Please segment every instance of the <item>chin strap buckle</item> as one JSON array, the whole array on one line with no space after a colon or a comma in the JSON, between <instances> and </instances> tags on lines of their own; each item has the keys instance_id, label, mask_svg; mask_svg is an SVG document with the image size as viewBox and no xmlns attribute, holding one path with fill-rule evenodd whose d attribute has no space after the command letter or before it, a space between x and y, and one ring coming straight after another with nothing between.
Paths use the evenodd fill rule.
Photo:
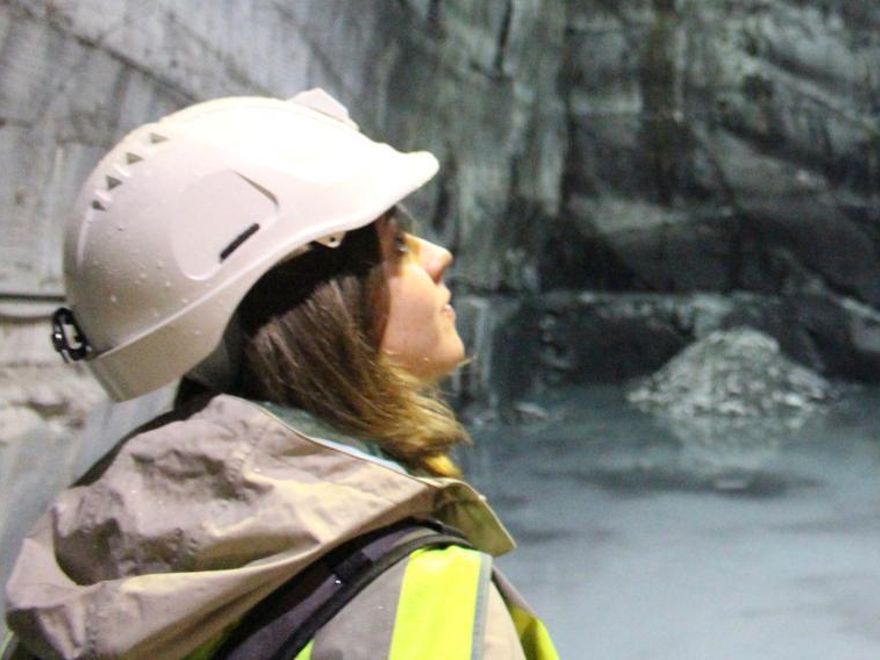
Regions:
<instances>
[{"instance_id":1,"label":"chin strap buckle","mask_svg":"<svg viewBox=\"0 0 880 660\"><path fill-rule=\"evenodd\" d=\"M54 349L61 355L65 362L78 361L86 358L90 348L87 339L76 321L72 311L68 308L62 307L55 311L52 317L52 330L51 339ZM67 327L72 328L72 344L68 332Z\"/></svg>"}]
</instances>

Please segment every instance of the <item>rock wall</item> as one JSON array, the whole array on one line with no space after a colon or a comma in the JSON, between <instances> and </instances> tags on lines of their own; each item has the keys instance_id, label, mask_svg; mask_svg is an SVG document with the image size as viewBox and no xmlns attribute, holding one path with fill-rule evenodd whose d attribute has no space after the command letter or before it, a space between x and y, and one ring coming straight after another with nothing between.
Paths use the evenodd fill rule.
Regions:
<instances>
[{"instance_id":1,"label":"rock wall","mask_svg":"<svg viewBox=\"0 0 880 660\"><path fill-rule=\"evenodd\" d=\"M789 355L830 377L880 381L880 40L880 11L873 2L638 0L619 2L580 0L568 3L558 89L565 106L565 159L560 182L559 211L543 218L517 265L517 274L501 284L519 295L519 311L504 308L498 313L520 328L504 330L493 350L508 351L505 334L523 341L494 392L515 398L535 386L624 379L656 369L682 347L712 331L747 324L774 336ZM532 209L525 203L505 221L516 233Z\"/></svg>"},{"instance_id":2,"label":"rock wall","mask_svg":"<svg viewBox=\"0 0 880 660\"><path fill-rule=\"evenodd\" d=\"M32 305L30 318L25 317L23 305L16 305L12 311L14 316L7 315L8 305L0 305L0 457L4 456L7 448L22 440L42 435L58 437L75 433L84 426L88 411L105 396L82 365L64 365L55 355L49 344L49 325L44 319L45 311Z\"/></svg>"},{"instance_id":3,"label":"rock wall","mask_svg":"<svg viewBox=\"0 0 880 660\"><path fill-rule=\"evenodd\" d=\"M442 159L442 173L413 200L428 236L448 244L459 256L452 278L464 334L472 338L476 360L454 383L460 400L512 401L535 386L623 378L650 371L703 332L746 321L774 336L789 353L828 376L880 380L880 276L880 11L872 0L829 3L822 0L498 0L386 0L208 1L9 0L0 6L0 224L0 294L8 301L61 296L60 227L78 184L103 151L133 126L199 99L232 94L286 95L319 84L345 102L365 131L406 148L429 148ZM733 312L688 317L696 299Z\"/></svg>"},{"instance_id":4,"label":"rock wall","mask_svg":"<svg viewBox=\"0 0 880 660\"><path fill-rule=\"evenodd\" d=\"M562 267L552 256L545 286L676 291L741 289L773 293L822 289L876 306L880 303L877 230L880 219L880 57L880 13L871 3L773 2L646 1L621 3L583 2L571 20L567 65L571 129L564 212L558 225L580 247Z\"/></svg>"}]
</instances>

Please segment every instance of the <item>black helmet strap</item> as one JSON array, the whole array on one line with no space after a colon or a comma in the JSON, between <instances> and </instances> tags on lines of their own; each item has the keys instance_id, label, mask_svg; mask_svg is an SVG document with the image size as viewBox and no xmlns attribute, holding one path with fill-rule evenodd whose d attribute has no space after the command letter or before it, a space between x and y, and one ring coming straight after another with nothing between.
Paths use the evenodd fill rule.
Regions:
<instances>
[{"instance_id":1,"label":"black helmet strap","mask_svg":"<svg viewBox=\"0 0 880 660\"><path fill-rule=\"evenodd\" d=\"M89 352L89 344L84 334L76 321L72 311L68 308L62 307L55 311L52 317L52 331L51 338L54 349L61 355L65 362L83 360Z\"/></svg>"}]
</instances>

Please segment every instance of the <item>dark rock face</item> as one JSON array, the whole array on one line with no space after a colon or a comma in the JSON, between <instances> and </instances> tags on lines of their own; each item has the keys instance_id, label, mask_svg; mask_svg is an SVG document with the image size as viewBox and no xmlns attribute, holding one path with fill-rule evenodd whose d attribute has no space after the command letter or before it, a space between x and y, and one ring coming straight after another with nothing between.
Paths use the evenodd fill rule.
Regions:
<instances>
[{"instance_id":1,"label":"dark rock face","mask_svg":"<svg viewBox=\"0 0 880 660\"><path fill-rule=\"evenodd\" d=\"M518 313L505 312L494 359L497 392L502 399L530 383L548 384L623 379L653 371L685 345L713 330L748 325L774 336L787 354L828 376L880 381L880 118L880 10L871 2L688 2L683 0L577 1L566 3L563 41L539 46L547 71L555 70L556 93L563 106L547 120L564 122L564 132L524 133L525 153L563 147L563 166L532 160L529 179L543 181L524 188L519 152L510 152L509 205L459 196L454 207L463 290L478 295L485 289L522 296ZM523 341L513 366L500 367L509 346L506 335ZM536 84L513 70L513 89Z\"/></svg>"},{"instance_id":2,"label":"dark rock face","mask_svg":"<svg viewBox=\"0 0 880 660\"><path fill-rule=\"evenodd\" d=\"M784 355L831 378L876 382L880 373L880 314L874 308L849 300L810 294L786 296L756 294L751 292L659 294L641 293L554 291L513 301L508 298L461 297L457 303L467 343L473 347L474 360L456 383L463 403L488 400L504 409L534 389L590 382L619 382L652 373L687 346L717 331L751 327L775 339Z\"/></svg>"},{"instance_id":3,"label":"dark rock face","mask_svg":"<svg viewBox=\"0 0 880 660\"><path fill-rule=\"evenodd\" d=\"M444 165L437 179L417 199L416 206L426 220L426 231L460 255L456 276L466 289L488 292L518 292L538 289L538 247L546 242L547 219L559 216L567 136L565 101L559 86L565 46L567 3L563 0L483 2L408 2L380 4L386 25L393 25L386 38L397 44L387 78L389 85L378 131L397 143L432 150ZM368 104L373 91L367 88L363 101Z\"/></svg>"},{"instance_id":4,"label":"dark rock face","mask_svg":"<svg viewBox=\"0 0 880 660\"><path fill-rule=\"evenodd\" d=\"M880 304L880 10L868 2L702 2L678 0L532 2L512 1L495 3L404 2L379 8L399 45L387 77L389 91L378 128L399 142L436 151L445 165L438 180L416 200L430 235L457 251L456 293L468 295L459 323L477 358L456 382L462 399L512 400L535 385L623 379L653 371L684 346L714 330L745 324L774 336L788 355L829 376L880 380L880 340L875 310Z\"/></svg>"},{"instance_id":5,"label":"dark rock face","mask_svg":"<svg viewBox=\"0 0 880 660\"><path fill-rule=\"evenodd\" d=\"M786 2L705 3L658 0L611 7L610 3L585 2L570 20L568 63L571 150L566 164L566 190L561 225L607 266L586 271L576 262L551 269L553 285L658 291L731 290L795 293L818 285L877 307L880 300L878 233L880 222L880 59L880 13L867 2L831 7L828 3Z\"/></svg>"}]
</instances>

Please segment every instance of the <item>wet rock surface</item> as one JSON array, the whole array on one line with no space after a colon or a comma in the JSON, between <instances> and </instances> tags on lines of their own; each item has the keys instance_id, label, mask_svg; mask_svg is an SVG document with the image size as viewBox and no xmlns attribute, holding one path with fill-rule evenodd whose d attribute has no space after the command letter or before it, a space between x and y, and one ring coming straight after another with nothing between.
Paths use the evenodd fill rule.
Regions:
<instances>
[{"instance_id":1,"label":"wet rock surface","mask_svg":"<svg viewBox=\"0 0 880 660\"><path fill-rule=\"evenodd\" d=\"M875 306L878 302L878 153L880 81L874 63L880 58L877 9L869 2L830 5L818 2L655 2L583 3L572 11L567 68L572 84L569 97L571 125L567 192L561 226L594 260L580 260L575 249L563 264L549 255L548 278L564 286L595 284L650 290L708 290L801 291L823 286Z\"/></svg>"},{"instance_id":2,"label":"wet rock surface","mask_svg":"<svg viewBox=\"0 0 880 660\"><path fill-rule=\"evenodd\" d=\"M84 427L87 414L98 403L106 399L102 390L83 367L76 368L63 365L19 366L0 367L0 444L16 442L33 435L36 429L41 428L54 435L76 434Z\"/></svg>"},{"instance_id":3,"label":"wet rock surface","mask_svg":"<svg viewBox=\"0 0 880 660\"><path fill-rule=\"evenodd\" d=\"M4 37L0 62L8 73L0 87L0 154L29 154L6 162L0 204L4 233L0 282L12 290L60 292L60 224L78 183L103 151L128 128L197 99L230 94L286 94L320 84L346 102L365 130L405 148L431 148L442 160L441 174L412 201L424 220L423 233L452 247L460 259L450 279L454 289L490 308L526 306L496 326L494 366L507 358L508 342L534 333L535 310L549 309L540 299L561 292L624 295L619 304L603 299L601 318L560 309L552 333L561 355L540 357L581 382L630 377L642 357L648 371L699 336L668 324L669 296L707 294L728 298L746 323L775 337L789 355L824 374L868 381L880 378L880 338L875 319L880 299L880 13L872 0L787 0L734 2L683 0L505 0L501 2L376 1L224 2L196 5L79 2L15 1L0 6ZM600 368L568 370L567 356L598 336L606 361ZM629 294L656 296L654 318L631 314ZM486 373L478 373L463 389L466 399L485 389ZM750 294L759 302L752 316L736 297ZM608 332L620 332L624 342L610 342ZM503 367L493 381L511 376Z\"/></svg>"},{"instance_id":4,"label":"wet rock surface","mask_svg":"<svg viewBox=\"0 0 880 660\"><path fill-rule=\"evenodd\" d=\"M67 438L71 442L83 427L88 413L98 403L106 400L106 395L83 365L65 365L52 349L49 341L50 325L40 309L35 318L21 318L34 311L26 306L7 305L0 306L0 449L28 439ZM0 465L4 455L0 451Z\"/></svg>"},{"instance_id":5,"label":"wet rock surface","mask_svg":"<svg viewBox=\"0 0 880 660\"><path fill-rule=\"evenodd\" d=\"M491 401L507 411L514 402L535 392L582 383L618 383L653 374L683 349L717 331L748 327L775 340L784 356L828 379L876 382L880 379L880 312L853 300L816 295L786 296L747 292L667 294L555 291L518 299L507 297L460 296L456 300L462 327L474 358L456 382L461 402ZM484 374L478 381L473 374Z\"/></svg>"}]
</instances>

